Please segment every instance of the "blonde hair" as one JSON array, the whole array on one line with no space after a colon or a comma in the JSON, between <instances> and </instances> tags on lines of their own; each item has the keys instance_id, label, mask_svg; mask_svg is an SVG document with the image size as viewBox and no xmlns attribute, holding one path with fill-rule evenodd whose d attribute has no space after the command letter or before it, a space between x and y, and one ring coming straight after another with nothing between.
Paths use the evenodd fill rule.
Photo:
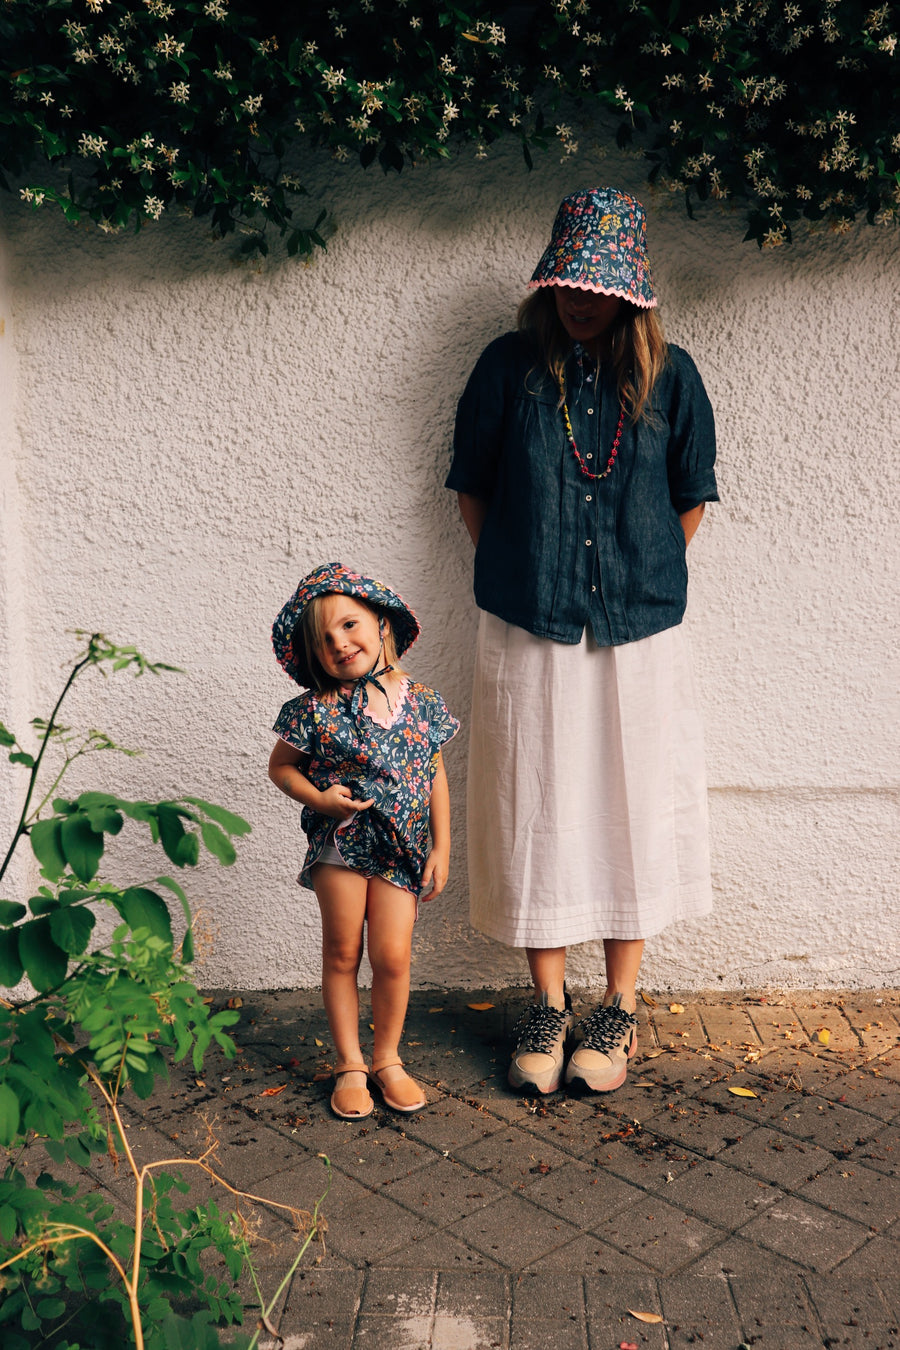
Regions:
<instances>
[{"instance_id":1,"label":"blonde hair","mask_svg":"<svg viewBox=\"0 0 900 1350\"><path fill-rule=\"evenodd\" d=\"M317 691L329 702L336 700L340 682L329 676L322 666L318 653L324 648L325 638L323 616L324 601L341 592L329 592L312 598L304 609L293 630L291 641L296 658L302 664L304 659L314 679ZM378 606L359 596L348 595L348 597L367 610L382 624L382 635L384 662L392 666L397 673L404 674L400 667L394 632L389 611Z\"/></svg>"},{"instance_id":2,"label":"blonde hair","mask_svg":"<svg viewBox=\"0 0 900 1350\"><path fill-rule=\"evenodd\" d=\"M654 387L668 360L668 348L657 309L641 308L623 299L614 321L611 333L611 352L619 393L633 423L650 414L649 401ZM558 316L552 286L535 289L521 302L517 314L517 328L532 338L538 347L543 363L560 388L564 389L564 367L573 345Z\"/></svg>"}]
</instances>

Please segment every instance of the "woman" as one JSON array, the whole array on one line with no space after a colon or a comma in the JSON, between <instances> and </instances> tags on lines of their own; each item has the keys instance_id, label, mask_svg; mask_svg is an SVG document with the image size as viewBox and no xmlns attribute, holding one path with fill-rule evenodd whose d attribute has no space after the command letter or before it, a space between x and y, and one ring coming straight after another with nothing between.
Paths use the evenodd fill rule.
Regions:
<instances>
[{"instance_id":1,"label":"woman","mask_svg":"<svg viewBox=\"0 0 900 1350\"><path fill-rule=\"evenodd\" d=\"M518 316L518 329L489 344L476 365L458 406L452 466L447 480L475 545L475 596L480 616L473 699L468 810L471 919L487 935L526 950L536 998L516 1027L510 1085L548 1093L565 1083L602 1092L620 1086L636 1046L636 984L645 941L672 921L707 914L711 903L702 735L681 622L687 593L686 549L708 502L717 500L713 414L695 364L683 349L666 344L656 312L641 203L619 190L598 187L565 198ZM601 1005L575 1025L564 981L567 946L600 938L604 941L606 989Z\"/></svg>"}]
</instances>

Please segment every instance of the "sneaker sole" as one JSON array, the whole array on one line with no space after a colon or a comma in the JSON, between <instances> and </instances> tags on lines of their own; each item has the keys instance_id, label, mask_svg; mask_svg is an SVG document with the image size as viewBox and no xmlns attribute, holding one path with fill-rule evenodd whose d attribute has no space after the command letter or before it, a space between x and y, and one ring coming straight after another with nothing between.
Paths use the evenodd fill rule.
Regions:
<instances>
[{"instance_id":1,"label":"sneaker sole","mask_svg":"<svg viewBox=\"0 0 900 1350\"><path fill-rule=\"evenodd\" d=\"M622 1070L621 1074L614 1079L603 1083L592 1083L589 1077L578 1071L577 1066L571 1075L567 1069L565 1077L566 1085L572 1087L580 1087L599 1093L612 1091L623 1085L627 1076L627 1066Z\"/></svg>"},{"instance_id":2,"label":"sneaker sole","mask_svg":"<svg viewBox=\"0 0 900 1350\"><path fill-rule=\"evenodd\" d=\"M559 1090L562 1080L562 1072L555 1080L546 1086L542 1086L532 1078L520 1073L512 1066L509 1071L507 1080L510 1087L515 1090L520 1092L527 1089L542 1095L547 1095Z\"/></svg>"}]
</instances>

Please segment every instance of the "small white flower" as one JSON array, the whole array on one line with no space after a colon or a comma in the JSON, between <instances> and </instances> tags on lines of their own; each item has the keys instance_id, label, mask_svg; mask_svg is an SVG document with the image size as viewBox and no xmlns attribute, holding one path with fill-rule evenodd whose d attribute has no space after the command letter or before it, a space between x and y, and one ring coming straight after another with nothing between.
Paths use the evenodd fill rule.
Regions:
<instances>
[{"instance_id":1,"label":"small white flower","mask_svg":"<svg viewBox=\"0 0 900 1350\"><path fill-rule=\"evenodd\" d=\"M170 59L173 57L179 57L183 54L185 45L184 42L177 41L172 35L167 33L156 42L154 50L166 59Z\"/></svg>"},{"instance_id":2,"label":"small white flower","mask_svg":"<svg viewBox=\"0 0 900 1350\"><path fill-rule=\"evenodd\" d=\"M343 69L339 69L327 68L322 74L322 79L328 89L332 92L341 86L345 80L345 75Z\"/></svg>"},{"instance_id":3,"label":"small white flower","mask_svg":"<svg viewBox=\"0 0 900 1350\"><path fill-rule=\"evenodd\" d=\"M204 7L204 14L208 17L220 21L224 20L227 16L227 6L223 0L208 0Z\"/></svg>"},{"instance_id":4,"label":"small white flower","mask_svg":"<svg viewBox=\"0 0 900 1350\"><path fill-rule=\"evenodd\" d=\"M218 67L215 72L215 77L223 81L231 81L233 78L233 70L231 65L227 63Z\"/></svg>"},{"instance_id":5,"label":"small white flower","mask_svg":"<svg viewBox=\"0 0 900 1350\"><path fill-rule=\"evenodd\" d=\"M150 216L154 219L159 219L165 208L164 202L158 196L146 196L143 208L146 214Z\"/></svg>"},{"instance_id":6,"label":"small white flower","mask_svg":"<svg viewBox=\"0 0 900 1350\"><path fill-rule=\"evenodd\" d=\"M190 93L190 87L188 83L181 81L171 85L169 91L170 98L176 103L181 104L187 104Z\"/></svg>"},{"instance_id":7,"label":"small white flower","mask_svg":"<svg viewBox=\"0 0 900 1350\"><path fill-rule=\"evenodd\" d=\"M261 206L267 206L271 199L269 194L261 185L255 185L250 194L250 197L253 202Z\"/></svg>"},{"instance_id":8,"label":"small white flower","mask_svg":"<svg viewBox=\"0 0 900 1350\"><path fill-rule=\"evenodd\" d=\"M240 106L251 115L258 113L262 107L263 101L262 95L252 95L243 100Z\"/></svg>"},{"instance_id":9,"label":"small white flower","mask_svg":"<svg viewBox=\"0 0 900 1350\"><path fill-rule=\"evenodd\" d=\"M104 138L83 133L79 140L78 146L79 150L82 155L99 155L106 149L108 143Z\"/></svg>"}]
</instances>

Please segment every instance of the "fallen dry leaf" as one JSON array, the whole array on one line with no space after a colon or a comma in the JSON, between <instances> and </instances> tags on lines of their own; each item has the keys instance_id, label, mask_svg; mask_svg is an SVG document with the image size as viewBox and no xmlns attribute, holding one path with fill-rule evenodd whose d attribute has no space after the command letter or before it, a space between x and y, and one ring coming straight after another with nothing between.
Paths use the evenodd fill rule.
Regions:
<instances>
[{"instance_id":1,"label":"fallen dry leaf","mask_svg":"<svg viewBox=\"0 0 900 1350\"><path fill-rule=\"evenodd\" d=\"M683 1014L685 1010L682 1004L677 1003L673 1003L669 1005L669 1009L670 1013L677 1014Z\"/></svg>"},{"instance_id":2,"label":"fallen dry leaf","mask_svg":"<svg viewBox=\"0 0 900 1350\"><path fill-rule=\"evenodd\" d=\"M642 989L640 992L641 999L644 1004L650 1007L656 1007L657 1005L656 1000L654 999Z\"/></svg>"},{"instance_id":3,"label":"fallen dry leaf","mask_svg":"<svg viewBox=\"0 0 900 1350\"><path fill-rule=\"evenodd\" d=\"M428 1009L428 1014L434 1014L439 1013L443 1011L443 1007L432 1007Z\"/></svg>"},{"instance_id":4,"label":"fallen dry leaf","mask_svg":"<svg viewBox=\"0 0 900 1350\"><path fill-rule=\"evenodd\" d=\"M319 1047L323 1046L324 1042L318 1038L315 1038L315 1045Z\"/></svg>"},{"instance_id":5,"label":"fallen dry leaf","mask_svg":"<svg viewBox=\"0 0 900 1350\"><path fill-rule=\"evenodd\" d=\"M260 1093L261 1096L270 1097L278 1095L286 1089L287 1083L279 1086L265 1089Z\"/></svg>"},{"instance_id":6,"label":"fallen dry leaf","mask_svg":"<svg viewBox=\"0 0 900 1350\"><path fill-rule=\"evenodd\" d=\"M467 1005L470 1009L477 1011L485 1011L493 1008L495 1005L490 1002L474 1002Z\"/></svg>"},{"instance_id":7,"label":"fallen dry leaf","mask_svg":"<svg viewBox=\"0 0 900 1350\"><path fill-rule=\"evenodd\" d=\"M813 1039L820 1044L824 1046L828 1045L830 1038L830 1030L824 1027L820 1027L816 1032Z\"/></svg>"},{"instance_id":8,"label":"fallen dry leaf","mask_svg":"<svg viewBox=\"0 0 900 1350\"><path fill-rule=\"evenodd\" d=\"M243 1007L243 1001L241 997L236 996L228 999L225 1006L229 1009L235 1009Z\"/></svg>"},{"instance_id":9,"label":"fallen dry leaf","mask_svg":"<svg viewBox=\"0 0 900 1350\"><path fill-rule=\"evenodd\" d=\"M757 1094L752 1090L747 1088L728 1086L728 1092L736 1096L747 1098L757 1098Z\"/></svg>"},{"instance_id":10,"label":"fallen dry leaf","mask_svg":"<svg viewBox=\"0 0 900 1350\"><path fill-rule=\"evenodd\" d=\"M641 1322L649 1324L661 1324L664 1320L662 1316L656 1313L637 1311L631 1309L627 1309L630 1315L634 1317Z\"/></svg>"}]
</instances>

